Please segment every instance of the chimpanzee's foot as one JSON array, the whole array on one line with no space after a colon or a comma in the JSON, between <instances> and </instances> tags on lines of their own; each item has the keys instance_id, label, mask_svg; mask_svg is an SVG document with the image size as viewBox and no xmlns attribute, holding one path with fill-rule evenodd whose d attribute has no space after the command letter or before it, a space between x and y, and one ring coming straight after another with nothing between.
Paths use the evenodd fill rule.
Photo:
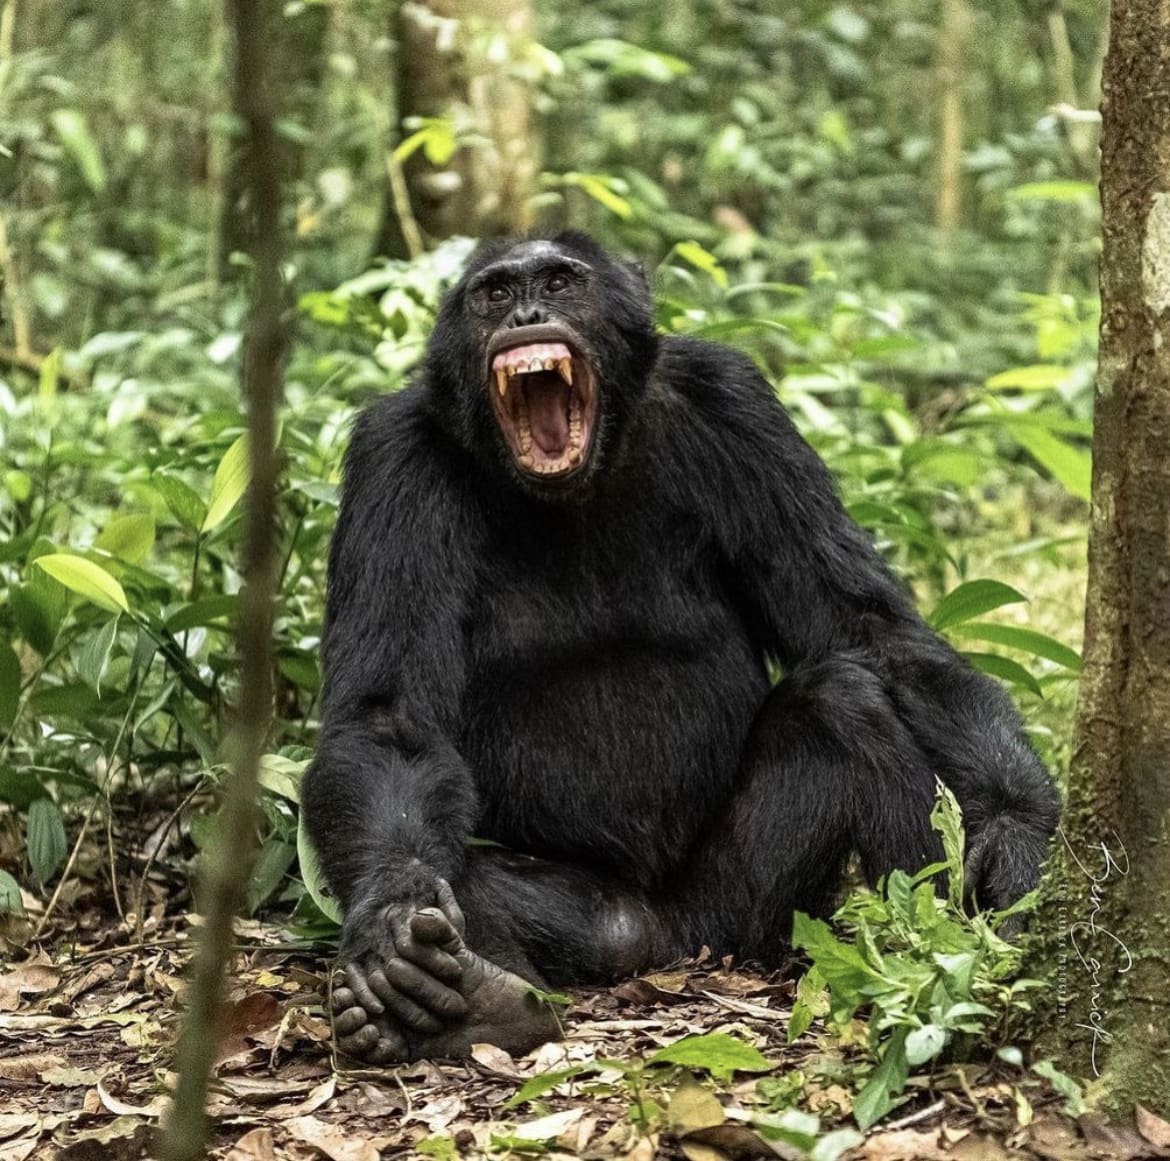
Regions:
<instances>
[{"instance_id":1,"label":"chimpanzee's foot","mask_svg":"<svg viewBox=\"0 0 1170 1161\"><path fill-rule=\"evenodd\" d=\"M346 984L334 988L331 1002L338 1048L347 1055L373 1065L395 1064L427 1057L461 1057L469 1054L471 1045L482 1042L492 1043L518 1055L560 1034L560 1026L552 1010L534 995L531 983L469 950L462 941L462 916L451 899L449 906L418 910L409 923L415 942L439 948L458 965L459 972L444 971L445 980L435 979L418 965L394 956L381 968L368 969L351 964L346 968Z\"/></svg>"}]
</instances>

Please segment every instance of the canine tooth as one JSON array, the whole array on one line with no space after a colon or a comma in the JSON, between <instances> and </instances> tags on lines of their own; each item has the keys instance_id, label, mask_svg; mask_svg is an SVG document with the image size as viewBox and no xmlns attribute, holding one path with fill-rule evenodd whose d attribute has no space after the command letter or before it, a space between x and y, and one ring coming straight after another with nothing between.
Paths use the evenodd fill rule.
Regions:
<instances>
[{"instance_id":1,"label":"canine tooth","mask_svg":"<svg viewBox=\"0 0 1170 1161\"><path fill-rule=\"evenodd\" d=\"M580 463L582 458L581 452L578 448L574 447L569 450L568 457L569 463L574 466Z\"/></svg>"},{"instance_id":2,"label":"canine tooth","mask_svg":"<svg viewBox=\"0 0 1170 1161\"><path fill-rule=\"evenodd\" d=\"M528 469L532 469L534 466L534 460L531 454L525 454L521 456L519 461L522 466Z\"/></svg>"},{"instance_id":3,"label":"canine tooth","mask_svg":"<svg viewBox=\"0 0 1170 1161\"><path fill-rule=\"evenodd\" d=\"M501 397L505 397L507 392L507 373L503 367L498 367L495 372L496 381L499 394Z\"/></svg>"},{"instance_id":4,"label":"canine tooth","mask_svg":"<svg viewBox=\"0 0 1170 1161\"><path fill-rule=\"evenodd\" d=\"M507 366L506 370L508 378L514 377L518 372L518 365L509 363Z\"/></svg>"},{"instance_id":5,"label":"canine tooth","mask_svg":"<svg viewBox=\"0 0 1170 1161\"><path fill-rule=\"evenodd\" d=\"M558 360L558 369L561 376L567 384L571 386L573 381L572 370L572 363L571 358L563 357Z\"/></svg>"}]
</instances>

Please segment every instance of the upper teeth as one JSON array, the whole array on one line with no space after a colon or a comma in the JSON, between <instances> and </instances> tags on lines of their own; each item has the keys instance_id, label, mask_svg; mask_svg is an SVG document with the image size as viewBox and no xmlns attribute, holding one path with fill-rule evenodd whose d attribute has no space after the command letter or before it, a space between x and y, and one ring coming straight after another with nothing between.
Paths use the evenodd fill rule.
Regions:
<instances>
[{"instance_id":1,"label":"upper teeth","mask_svg":"<svg viewBox=\"0 0 1170 1161\"><path fill-rule=\"evenodd\" d=\"M509 379L519 374L527 374L556 369L566 384L573 384L572 354L564 343L550 343L528 344L497 353L491 364L499 393L503 398L507 393Z\"/></svg>"}]
</instances>

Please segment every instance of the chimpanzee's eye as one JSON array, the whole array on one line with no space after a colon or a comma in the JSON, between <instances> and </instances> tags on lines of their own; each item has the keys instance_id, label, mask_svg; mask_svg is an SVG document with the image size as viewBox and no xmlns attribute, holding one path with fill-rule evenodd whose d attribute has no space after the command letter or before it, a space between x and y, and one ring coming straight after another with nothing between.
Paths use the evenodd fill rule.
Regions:
<instances>
[{"instance_id":1,"label":"chimpanzee's eye","mask_svg":"<svg viewBox=\"0 0 1170 1161\"><path fill-rule=\"evenodd\" d=\"M510 296L506 287L497 284L491 287L488 293L488 299L493 303L502 303L508 300Z\"/></svg>"},{"instance_id":2,"label":"chimpanzee's eye","mask_svg":"<svg viewBox=\"0 0 1170 1161\"><path fill-rule=\"evenodd\" d=\"M563 274L554 274L546 281L546 289L553 294L564 290L569 286L569 279Z\"/></svg>"}]
</instances>

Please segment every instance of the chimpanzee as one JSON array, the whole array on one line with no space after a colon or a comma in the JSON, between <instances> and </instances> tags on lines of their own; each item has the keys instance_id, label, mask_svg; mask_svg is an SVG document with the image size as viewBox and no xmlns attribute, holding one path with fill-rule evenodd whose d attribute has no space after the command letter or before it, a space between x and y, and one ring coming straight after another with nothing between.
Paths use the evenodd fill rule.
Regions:
<instances>
[{"instance_id":1,"label":"chimpanzee","mask_svg":"<svg viewBox=\"0 0 1170 1161\"><path fill-rule=\"evenodd\" d=\"M845 863L855 853L871 881L895 867L917 869L940 856L929 818L939 777L959 798L969 835L967 879L979 904L1002 908L1036 884L1059 799L1004 690L971 667L919 619L905 590L839 503L831 477L747 357L706 341L656 334L645 279L583 234L483 246L441 306L422 366L411 386L366 408L354 430L329 562L322 737L304 786L304 811L326 877L342 906L344 979L333 993L334 1026L344 1052L373 1064L464 1054L479 1040L523 1052L558 1032L539 987L618 978L702 949L774 964L790 936L793 910L830 910Z\"/></svg>"}]
</instances>

